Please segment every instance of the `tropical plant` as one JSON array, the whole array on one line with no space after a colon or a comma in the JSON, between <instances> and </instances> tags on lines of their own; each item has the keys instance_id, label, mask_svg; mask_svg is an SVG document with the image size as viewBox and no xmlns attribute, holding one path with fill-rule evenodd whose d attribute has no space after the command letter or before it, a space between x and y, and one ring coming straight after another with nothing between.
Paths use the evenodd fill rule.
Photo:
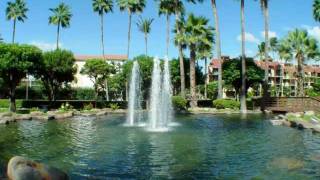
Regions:
<instances>
[{"instance_id":1,"label":"tropical plant","mask_svg":"<svg viewBox=\"0 0 320 180\"><path fill-rule=\"evenodd\" d=\"M40 63L42 58L42 54L41 50L36 47L28 45L24 45L10 44L0 43L0 74L2 81L2 85L7 91L8 89L8 93L10 100L10 111L15 112L16 110L16 88L20 82L22 78L25 77L27 72L32 73L34 72L34 68Z\"/></svg>"},{"instance_id":2,"label":"tropical plant","mask_svg":"<svg viewBox=\"0 0 320 180\"><path fill-rule=\"evenodd\" d=\"M215 21L215 28L216 48L216 52L217 58L220 62L222 60L221 57L221 44L220 33L219 20L216 3L216 0L211 0L211 3L214 17ZM218 69L218 98L222 98L223 94L222 79L222 72L221 65Z\"/></svg>"},{"instance_id":3,"label":"tropical plant","mask_svg":"<svg viewBox=\"0 0 320 180\"><path fill-rule=\"evenodd\" d=\"M131 31L132 14L138 13L142 12L145 6L145 0L117 0L118 5L120 9L120 11L127 11L128 13L129 18L128 25L128 32L127 57L129 57L130 49Z\"/></svg>"},{"instance_id":4,"label":"tropical plant","mask_svg":"<svg viewBox=\"0 0 320 180\"><path fill-rule=\"evenodd\" d=\"M195 63L199 49L203 46L212 46L213 40L213 32L212 34L213 28L209 26L208 25L208 19L207 19L203 17L197 17L192 14L190 14L185 24L184 25L185 32L180 34L177 34L177 37L178 41L185 43L185 45L189 48L190 52L190 82L191 102L190 104L192 108L193 108L197 106L196 94Z\"/></svg>"},{"instance_id":5,"label":"tropical plant","mask_svg":"<svg viewBox=\"0 0 320 180\"><path fill-rule=\"evenodd\" d=\"M105 58L104 41L104 14L107 13L112 12L113 8L113 1L111 0L93 0L92 7L93 5L93 11L98 13L99 17L100 15L100 19L101 37L101 42L102 54L103 58Z\"/></svg>"},{"instance_id":6,"label":"tropical plant","mask_svg":"<svg viewBox=\"0 0 320 180\"><path fill-rule=\"evenodd\" d=\"M320 22L320 0L314 0L313 7L313 15L314 19L318 22Z\"/></svg>"},{"instance_id":7,"label":"tropical plant","mask_svg":"<svg viewBox=\"0 0 320 180\"><path fill-rule=\"evenodd\" d=\"M258 44L258 51L255 57L257 57L261 60L259 61L263 61L265 58L265 42L260 42L262 43Z\"/></svg>"},{"instance_id":8,"label":"tropical plant","mask_svg":"<svg viewBox=\"0 0 320 180\"><path fill-rule=\"evenodd\" d=\"M17 20L23 22L27 19L26 12L27 14L28 8L25 6L27 6L24 0L17 0L14 2L9 2L7 3L6 14L7 20L13 20L13 30L12 39L12 43L15 43L15 39L16 25Z\"/></svg>"},{"instance_id":9,"label":"tropical plant","mask_svg":"<svg viewBox=\"0 0 320 180\"><path fill-rule=\"evenodd\" d=\"M140 32L142 32L144 34L145 44L145 54L147 57L148 53L148 35L151 31L151 26L154 19L143 19L140 15L140 18L138 22L136 24Z\"/></svg>"},{"instance_id":10,"label":"tropical plant","mask_svg":"<svg viewBox=\"0 0 320 180\"><path fill-rule=\"evenodd\" d=\"M70 25L70 23L72 15L70 9L70 7L64 3L60 3L57 8L52 8L48 9L53 13L53 15L49 17L49 24L57 25L57 33L56 46L58 50L59 48L60 28L60 27L64 28L68 28Z\"/></svg>"},{"instance_id":11,"label":"tropical plant","mask_svg":"<svg viewBox=\"0 0 320 180\"><path fill-rule=\"evenodd\" d=\"M295 59L297 64L297 77L298 81L297 84L297 95L300 96L304 96L304 73L303 69L304 63L308 60L316 58L319 56L319 52L317 43L316 39L313 38L309 36L307 30L296 29L294 30L289 32L287 36L282 40L282 46L281 44L282 51L287 59Z\"/></svg>"},{"instance_id":12,"label":"tropical plant","mask_svg":"<svg viewBox=\"0 0 320 180\"><path fill-rule=\"evenodd\" d=\"M233 109L238 110L240 106L239 102L235 100L231 99L216 99L218 100L214 100L213 103L213 107L219 109Z\"/></svg>"},{"instance_id":13,"label":"tropical plant","mask_svg":"<svg viewBox=\"0 0 320 180\"><path fill-rule=\"evenodd\" d=\"M159 15L165 15L166 17L166 53L167 57L169 55L169 51L170 35L170 16L175 13L175 4L171 1L173 0L159 0L159 7L158 12L159 10Z\"/></svg>"},{"instance_id":14,"label":"tropical plant","mask_svg":"<svg viewBox=\"0 0 320 180\"><path fill-rule=\"evenodd\" d=\"M63 87L74 80L74 76L76 73L77 69L75 65L75 61L73 53L69 51L65 50L58 49L56 50L43 53L43 61L38 64L36 74L35 72L35 77L41 80L45 89L45 93L47 94L49 101L55 101L57 97L58 92L62 90Z\"/></svg>"},{"instance_id":15,"label":"tropical plant","mask_svg":"<svg viewBox=\"0 0 320 180\"><path fill-rule=\"evenodd\" d=\"M115 73L115 67L109 64L104 60L100 59L92 59L87 61L86 62L84 66L81 70L80 73L83 74L88 75L89 79L90 78L94 85L96 99L98 99L98 97L99 93L107 90L106 87L107 87L106 82L107 78L112 74ZM106 91L106 95L108 98L108 95Z\"/></svg>"},{"instance_id":16,"label":"tropical plant","mask_svg":"<svg viewBox=\"0 0 320 180\"><path fill-rule=\"evenodd\" d=\"M172 102L174 109L179 111L180 110L186 110L187 108L187 102L188 102L184 97L180 96L173 96L172 98Z\"/></svg>"}]
</instances>

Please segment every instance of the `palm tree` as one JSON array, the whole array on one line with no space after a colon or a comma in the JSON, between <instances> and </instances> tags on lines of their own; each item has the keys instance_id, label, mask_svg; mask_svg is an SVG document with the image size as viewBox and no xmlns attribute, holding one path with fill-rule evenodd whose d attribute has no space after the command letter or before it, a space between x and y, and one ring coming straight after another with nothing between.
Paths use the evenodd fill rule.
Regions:
<instances>
[{"instance_id":1,"label":"palm tree","mask_svg":"<svg viewBox=\"0 0 320 180\"><path fill-rule=\"evenodd\" d=\"M128 13L129 18L128 27L128 32L127 57L129 58L130 49L131 31L132 14L138 13L142 12L145 6L145 0L117 0L118 5L120 9L120 11L127 11Z\"/></svg>"},{"instance_id":2,"label":"palm tree","mask_svg":"<svg viewBox=\"0 0 320 180\"><path fill-rule=\"evenodd\" d=\"M7 20L13 20L13 28L12 43L16 42L15 41L16 24L17 20L23 22L27 19L26 12L27 14L28 9L24 0L17 0L14 2L9 2L7 3L6 14Z\"/></svg>"},{"instance_id":3,"label":"palm tree","mask_svg":"<svg viewBox=\"0 0 320 180\"><path fill-rule=\"evenodd\" d=\"M184 42L189 49L190 51L190 83L191 101L190 106L193 108L197 107L196 90L195 63L199 49L203 46L212 46L213 40L213 33L212 35L213 28L209 26L208 25L208 19L207 19L203 17L197 17L192 14L190 14L186 22L183 28L185 32L177 34L177 38L180 42ZM180 21L181 25L184 23Z\"/></svg>"},{"instance_id":4,"label":"palm tree","mask_svg":"<svg viewBox=\"0 0 320 180\"><path fill-rule=\"evenodd\" d=\"M265 42L261 42L258 46L258 51L256 55L256 57L259 57L260 61L263 61L265 58Z\"/></svg>"},{"instance_id":5,"label":"palm tree","mask_svg":"<svg viewBox=\"0 0 320 180\"><path fill-rule=\"evenodd\" d=\"M100 17L101 35L101 42L102 52L103 58L105 58L104 43L104 13L107 13L112 12L113 6L113 1L111 0L93 0L92 7L93 5L93 11L98 13Z\"/></svg>"},{"instance_id":6,"label":"palm tree","mask_svg":"<svg viewBox=\"0 0 320 180\"><path fill-rule=\"evenodd\" d=\"M206 77L205 80L205 85L204 94L206 100L207 98L207 87L209 79L209 75L208 70L207 60L211 58L212 56L213 43L209 44L200 43L197 52L197 59L203 59L205 62L204 69L204 73ZM211 39L214 39L212 38L208 37ZM211 34L208 35L212 36Z\"/></svg>"},{"instance_id":7,"label":"palm tree","mask_svg":"<svg viewBox=\"0 0 320 180\"><path fill-rule=\"evenodd\" d=\"M275 53L277 52L279 43L277 38L276 37L272 37L272 39L271 37L269 41L270 43L269 44L270 50L273 54L272 57L273 55L272 59L275 60Z\"/></svg>"},{"instance_id":8,"label":"palm tree","mask_svg":"<svg viewBox=\"0 0 320 180\"><path fill-rule=\"evenodd\" d=\"M69 6L63 3L60 3L57 8L52 8L48 9L53 13L53 15L49 17L49 24L57 25L57 36L56 45L57 49L59 49L59 45L60 29L60 25L62 28L66 28L70 26L70 23L72 15Z\"/></svg>"},{"instance_id":9,"label":"palm tree","mask_svg":"<svg viewBox=\"0 0 320 180\"><path fill-rule=\"evenodd\" d=\"M215 30L216 44L216 50L217 58L220 62L221 60L221 45L220 32L219 21L217 9L216 2L216 0L211 0L211 3L214 17L215 21ZM222 79L222 67L221 65L218 69L218 98L222 98L223 96Z\"/></svg>"},{"instance_id":10,"label":"palm tree","mask_svg":"<svg viewBox=\"0 0 320 180\"><path fill-rule=\"evenodd\" d=\"M240 102L241 106L240 107L241 113L245 113L244 114L247 112L246 99L246 64L245 45L245 17L244 10L245 0L240 0L240 5L241 29L241 47L242 51L241 62L241 87L240 98Z\"/></svg>"},{"instance_id":11,"label":"palm tree","mask_svg":"<svg viewBox=\"0 0 320 180\"><path fill-rule=\"evenodd\" d=\"M320 22L320 0L314 0L313 7L313 15L314 19L318 22Z\"/></svg>"},{"instance_id":12,"label":"palm tree","mask_svg":"<svg viewBox=\"0 0 320 180\"><path fill-rule=\"evenodd\" d=\"M171 1L173 0L160 0L159 5L159 15L165 15L166 17L166 30L167 28L166 35L166 54L168 58L169 52L170 34L170 16L175 13L175 4Z\"/></svg>"},{"instance_id":13,"label":"palm tree","mask_svg":"<svg viewBox=\"0 0 320 180\"><path fill-rule=\"evenodd\" d=\"M140 18L138 22L136 24L139 30L143 33L144 33L145 43L145 53L147 57L148 54L148 35L151 31L151 26L154 19L143 19L140 15Z\"/></svg>"},{"instance_id":14,"label":"palm tree","mask_svg":"<svg viewBox=\"0 0 320 180\"><path fill-rule=\"evenodd\" d=\"M303 67L306 61L307 60L316 58L319 54L319 52L316 39L313 38L309 36L307 30L296 29L294 30L289 32L287 36L283 39L281 46L283 54L279 56L284 56L284 54L287 59L295 59L297 63L297 77L298 81L297 90L297 95L300 96L304 96L304 72Z\"/></svg>"}]
</instances>

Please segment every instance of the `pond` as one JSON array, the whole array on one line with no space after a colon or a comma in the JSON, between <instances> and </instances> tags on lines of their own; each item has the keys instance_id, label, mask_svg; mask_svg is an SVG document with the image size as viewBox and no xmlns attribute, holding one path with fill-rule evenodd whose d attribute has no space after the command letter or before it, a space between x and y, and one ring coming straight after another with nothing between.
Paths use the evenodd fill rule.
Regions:
<instances>
[{"instance_id":1,"label":"pond","mask_svg":"<svg viewBox=\"0 0 320 180\"><path fill-rule=\"evenodd\" d=\"M13 155L19 155L43 162L64 170L74 179L110 179L114 178L127 179L267 179L320 179L320 136L307 131L301 131L287 127L273 126L267 121L268 117L258 114L245 117L238 115L181 115L176 117L175 121L178 125L173 127L167 132L149 132L141 127L129 127L123 126L126 118L122 115L110 115L101 119L85 118L75 118L71 120L43 122L35 121L25 121L8 125L0 125L0 178L4 176L6 163Z\"/></svg>"}]
</instances>

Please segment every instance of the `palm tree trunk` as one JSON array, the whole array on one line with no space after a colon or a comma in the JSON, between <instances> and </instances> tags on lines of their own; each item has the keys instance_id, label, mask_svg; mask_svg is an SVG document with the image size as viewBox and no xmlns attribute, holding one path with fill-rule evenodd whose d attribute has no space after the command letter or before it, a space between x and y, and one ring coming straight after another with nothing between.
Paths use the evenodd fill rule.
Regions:
<instances>
[{"instance_id":1,"label":"palm tree trunk","mask_svg":"<svg viewBox=\"0 0 320 180\"><path fill-rule=\"evenodd\" d=\"M205 59L205 73L206 77L205 82L205 90L204 95L205 93L205 99L207 99L207 86L209 79L208 72L207 61L207 57L205 57L204 61Z\"/></svg>"},{"instance_id":2,"label":"palm tree trunk","mask_svg":"<svg viewBox=\"0 0 320 180\"><path fill-rule=\"evenodd\" d=\"M12 112L16 112L16 108L15 95L15 86L13 82L13 76L12 72L9 73L10 83L10 88L9 92L10 100L10 111Z\"/></svg>"},{"instance_id":3,"label":"palm tree trunk","mask_svg":"<svg viewBox=\"0 0 320 180\"><path fill-rule=\"evenodd\" d=\"M129 58L130 47L131 33L131 28L132 14L130 10L127 12L129 13L129 17L128 30L128 40L127 44L128 42L127 47L127 57Z\"/></svg>"},{"instance_id":4,"label":"palm tree trunk","mask_svg":"<svg viewBox=\"0 0 320 180\"><path fill-rule=\"evenodd\" d=\"M57 33L57 38L56 42L57 44L56 45L56 49L59 49L59 44L60 30L60 22L58 22Z\"/></svg>"},{"instance_id":5,"label":"palm tree trunk","mask_svg":"<svg viewBox=\"0 0 320 180\"><path fill-rule=\"evenodd\" d=\"M166 55L168 58L169 54L169 50L170 36L170 17L168 13L166 16L167 26L167 30L166 45Z\"/></svg>"},{"instance_id":6,"label":"palm tree trunk","mask_svg":"<svg viewBox=\"0 0 320 180\"><path fill-rule=\"evenodd\" d=\"M304 96L304 77L303 62L304 61L303 56L299 55L297 56L298 64L297 68L298 74L298 80L297 82L298 92L297 96L302 97Z\"/></svg>"},{"instance_id":7,"label":"palm tree trunk","mask_svg":"<svg viewBox=\"0 0 320 180\"><path fill-rule=\"evenodd\" d=\"M15 43L15 38L16 24L16 19L14 19L13 24L13 32L12 39L12 43Z\"/></svg>"},{"instance_id":8,"label":"palm tree trunk","mask_svg":"<svg viewBox=\"0 0 320 180\"><path fill-rule=\"evenodd\" d=\"M265 103L266 101L269 97L269 88L268 84L269 76L268 78L269 71L268 73L269 67L269 51L270 47L269 34L269 17L268 4L268 0L263 0L262 2L262 6L264 15L265 33L265 47L264 51L265 63L265 75L263 83L263 100L261 104L261 110L265 111Z\"/></svg>"},{"instance_id":9,"label":"palm tree trunk","mask_svg":"<svg viewBox=\"0 0 320 180\"><path fill-rule=\"evenodd\" d=\"M181 44L182 43L178 42L179 59L180 73L180 93L182 97L185 97L185 77L184 60L183 49ZM178 12L176 12L176 23L180 18L180 13ZM181 31L180 30L180 27L177 27L178 35Z\"/></svg>"},{"instance_id":10,"label":"palm tree trunk","mask_svg":"<svg viewBox=\"0 0 320 180\"><path fill-rule=\"evenodd\" d=\"M215 20L215 25L216 43L216 51L218 60L221 61L221 65L218 69L218 99L223 98L223 94L222 79L222 69L221 52L221 41L220 37L219 20L217 10L216 4L216 0L211 0L212 7Z\"/></svg>"},{"instance_id":11,"label":"palm tree trunk","mask_svg":"<svg viewBox=\"0 0 320 180\"><path fill-rule=\"evenodd\" d=\"M104 25L103 18L104 20L103 15L102 13L101 15L101 42L102 48L101 46L102 50L102 55L104 60L105 58L104 43Z\"/></svg>"},{"instance_id":12,"label":"palm tree trunk","mask_svg":"<svg viewBox=\"0 0 320 180\"><path fill-rule=\"evenodd\" d=\"M245 43L245 26L244 9L244 0L241 0L241 27L242 41L241 45L242 51L241 70L241 92L240 99L241 109L241 113L245 113L247 112L246 101L246 68Z\"/></svg>"},{"instance_id":13,"label":"palm tree trunk","mask_svg":"<svg viewBox=\"0 0 320 180\"><path fill-rule=\"evenodd\" d=\"M147 33L145 33L145 53L147 57L148 55L148 40Z\"/></svg>"},{"instance_id":14,"label":"palm tree trunk","mask_svg":"<svg viewBox=\"0 0 320 180\"><path fill-rule=\"evenodd\" d=\"M193 108L197 107L196 87L195 66L196 54L194 45L191 45L190 50L190 88L191 96L191 100L190 104L191 108Z\"/></svg>"}]
</instances>

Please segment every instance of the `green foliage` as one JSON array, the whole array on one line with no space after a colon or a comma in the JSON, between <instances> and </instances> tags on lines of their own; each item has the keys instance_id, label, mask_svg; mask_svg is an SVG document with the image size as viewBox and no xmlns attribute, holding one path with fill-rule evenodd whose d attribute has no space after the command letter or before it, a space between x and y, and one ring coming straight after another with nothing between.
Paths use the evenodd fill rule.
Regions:
<instances>
[{"instance_id":1,"label":"green foliage","mask_svg":"<svg viewBox=\"0 0 320 180\"><path fill-rule=\"evenodd\" d=\"M313 7L313 16L316 21L320 22L320 0L314 0Z\"/></svg>"},{"instance_id":2,"label":"green foliage","mask_svg":"<svg viewBox=\"0 0 320 180\"><path fill-rule=\"evenodd\" d=\"M73 109L73 106L71 105L67 102L67 103L62 104L60 108L57 110L60 112L65 112L69 111Z\"/></svg>"},{"instance_id":3,"label":"green foliage","mask_svg":"<svg viewBox=\"0 0 320 180\"><path fill-rule=\"evenodd\" d=\"M0 43L0 76L2 79L2 84L3 88L8 90L9 97L14 101L15 97L15 91L22 78L24 78L27 72L32 74L36 66L41 62L42 56L41 50L38 48L33 46L27 45L10 44ZM13 102L10 108L11 111L15 111L15 105Z\"/></svg>"},{"instance_id":4,"label":"green foliage","mask_svg":"<svg viewBox=\"0 0 320 180\"><path fill-rule=\"evenodd\" d=\"M232 99L216 99L218 100L214 100L213 103L213 107L217 108L218 109L227 109L225 108L232 109L239 109L240 107L240 102L237 101Z\"/></svg>"},{"instance_id":5,"label":"green foliage","mask_svg":"<svg viewBox=\"0 0 320 180\"><path fill-rule=\"evenodd\" d=\"M117 110L121 107L116 103L111 103L110 106L111 109L113 110Z\"/></svg>"},{"instance_id":6,"label":"green foliage","mask_svg":"<svg viewBox=\"0 0 320 180\"><path fill-rule=\"evenodd\" d=\"M120 9L120 11L125 11L125 10L131 13L137 13L142 12L146 4L145 5L145 0L132 0L134 1L130 0L129 1L127 0L117 0L118 5Z\"/></svg>"},{"instance_id":7,"label":"green foliage","mask_svg":"<svg viewBox=\"0 0 320 180\"><path fill-rule=\"evenodd\" d=\"M0 108L4 108L8 109L10 106L10 101L7 99L0 99ZM22 101L24 100L16 100L16 107L18 108L22 108Z\"/></svg>"},{"instance_id":8,"label":"green foliage","mask_svg":"<svg viewBox=\"0 0 320 180\"><path fill-rule=\"evenodd\" d=\"M73 90L72 88L73 94L72 92L73 96L72 98L76 100L94 100L95 98L95 93L94 89L90 88L74 88Z\"/></svg>"},{"instance_id":9,"label":"green foliage","mask_svg":"<svg viewBox=\"0 0 320 180\"><path fill-rule=\"evenodd\" d=\"M237 94L240 92L241 84L241 63L240 59L234 59L226 61L222 64L223 74L223 78L225 85L230 86L231 86L236 90ZM252 87L256 84L262 82L264 78L264 70L257 66L252 58L247 58L246 61L246 67L247 75L246 88Z\"/></svg>"},{"instance_id":10,"label":"green foliage","mask_svg":"<svg viewBox=\"0 0 320 180\"><path fill-rule=\"evenodd\" d=\"M83 110L89 111L93 109L93 107L92 103L88 103L90 104L85 104Z\"/></svg>"},{"instance_id":11,"label":"green foliage","mask_svg":"<svg viewBox=\"0 0 320 180\"><path fill-rule=\"evenodd\" d=\"M80 73L83 74L88 75L88 76L94 84L94 87L96 95L96 99L97 99L100 92L104 92L106 88L106 81L108 77L112 74L116 72L116 70L113 65L108 64L105 60L99 59L93 59L86 61L86 62Z\"/></svg>"},{"instance_id":12,"label":"green foliage","mask_svg":"<svg viewBox=\"0 0 320 180\"><path fill-rule=\"evenodd\" d=\"M93 0L93 3L92 4L94 12L98 12L99 15L103 15L105 13L112 12L113 8L113 1L111 0Z\"/></svg>"},{"instance_id":13,"label":"green foliage","mask_svg":"<svg viewBox=\"0 0 320 180\"><path fill-rule=\"evenodd\" d=\"M73 53L70 51L57 49L57 50L46 52L43 55L43 60L42 62L38 64L37 69L35 75L35 77L41 79L42 82L45 89L45 93L46 93L50 101L52 101L56 100L56 96L59 91L61 91L62 87L67 85L68 83L73 81L74 80L74 76L77 70Z\"/></svg>"},{"instance_id":14,"label":"green foliage","mask_svg":"<svg viewBox=\"0 0 320 180\"><path fill-rule=\"evenodd\" d=\"M49 17L49 24L52 24L66 28L70 26L70 23L72 15L70 11L70 7L64 3L60 3L57 8L50 8L50 10L53 14L53 15Z\"/></svg>"},{"instance_id":15,"label":"green foliage","mask_svg":"<svg viewBox=\"0 0 320 180\"><path fill-rule=\"evenodd\" d=\"M187 100L181 96L173 96L172 98L172 102L174 109L179 110L185 110L187 107Z\"/></svg>"},{"instance_id":16,"label":"green foliage","mask_svg":"<svg viewBox=\"0 0 320 180\"><path fill-rule=\"evenodd\" d=\"M209 99L216 99L218 94L218 82L216 81L212 82L210 82L207 86L207 95Z\"/></svg>"}]
</instances>

